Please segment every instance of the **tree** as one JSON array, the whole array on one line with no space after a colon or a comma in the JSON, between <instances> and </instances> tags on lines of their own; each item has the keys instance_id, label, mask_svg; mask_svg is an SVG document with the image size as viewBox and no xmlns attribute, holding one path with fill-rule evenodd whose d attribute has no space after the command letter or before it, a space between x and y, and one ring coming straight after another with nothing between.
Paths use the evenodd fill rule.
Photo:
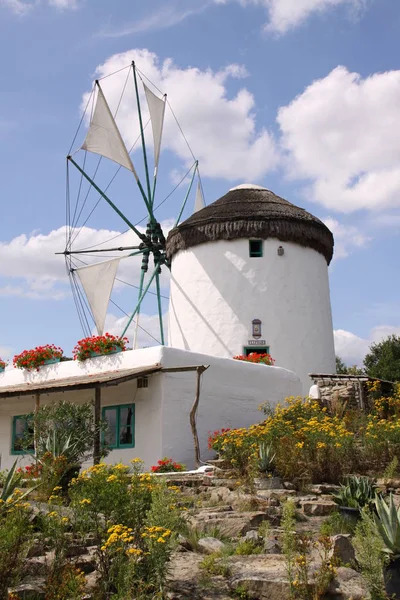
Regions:
<instances>
[{"instance_id":1,"label":"tree","mask_svg":"<svg viewBox=\"0 0 400 600\"><path fill-rule=\"evenodd\" d=\"M400 336L391 335L379 343L373 343L370 347L369 351L364 360L364 364L366 372L369 376L389 381L400 381Z\"/></svg>"},{"instance_id":2,"label":"tree","mask_svg":"<svg viewBox=\"0 0 400 600\"><path fill-rule=\"evenodd\" d=\"M359 369L356 365L354 365L350 367L346 365L342 359L338 356L336 356L336 373L339 374L344 374L356 376L357 375L363 375L364 373L363 369Z\"/></svg>"},{"instance_id":3,"label":"tree","mask_svg":"<svg viewBox=\"0 0 400 600\"><path fill-rule=\"evenodd\" d=\"M339 356L336 356L336 373L339 374L347 374L347 366Z\"/></svg>"}]
</instances>

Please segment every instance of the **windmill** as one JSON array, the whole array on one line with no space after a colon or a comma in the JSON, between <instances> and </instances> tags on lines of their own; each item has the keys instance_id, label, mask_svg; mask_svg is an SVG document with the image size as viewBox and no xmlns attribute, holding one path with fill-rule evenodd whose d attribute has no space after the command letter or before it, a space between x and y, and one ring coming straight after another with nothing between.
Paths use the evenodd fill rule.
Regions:
<instances>
[{"instance_id":1,"label":"windmill","mask_svg":"<svg viewBox=\"0 0 400 600\"><path fill-rule=\"evenodd\" d=\"M133 347L137 347L138 329L143 329L139 322L141 309L148 294L156 297L157 305L159 337L150 336L164 346L165 340L160 278L163 269L169 269L170 265L166 253L166 237L156 211L181 184L188 182L187 189L173 226L178 225L183 215L196 179L198 180L194 211L204 207L204 201L198 164L166 97L133 63L129 66L101 79L96 80L67 158L67 228L64 254L78 316L85 334L90 335L92 327L89 322L91 317L99 335L103 333L107 311L111 301L117 306L111 297L116 280L122 281L116 277L121 260L140 261L140 275L137 287L137 297L134 305L128 312L122 311L128 318L118 334L123 338L133 322L135 327ZM172 192L159 203L157 196L157 187L166 108L169 108L194 160L190 168ZM98 206L106 203L135 236L136 244L104 247L105 241L82 248L79 243L88 220ZM134 93L139 131L138 139L129 150L122 136L116 119L125 91L130 84ZM128 210L124 209L108 190L120 170L128 172L135 189L134 208L130 203ZM116 110L112 112L103 89L103 80L126 70L127 74ZM109 163L108 170L117 168L108 183L98 181L100 164ZM141 145L142 155L141 175L130 154L138 141ZM75 152L71 151L86 119L88 126L83 142ZM150 123L152 132L153 157L148 151L149 137L146 141L145 129ZM84 221L87 199L95 195L95 204ZM97 163L93 172L89 168L88 156L96 157ZM144 208L145 216L138 221L132 215L137 216L139 207ZM76 199L72 201L72 177L77 188ZM96 257L108 256L109 260L96 261ZM146 221L145 231L138 225ZM144 123L144 108L149 119ZM110 242L122 234L117 234L111 238ZM151 161L154 169L151 174Z\"/></svg>"}]
</instances>

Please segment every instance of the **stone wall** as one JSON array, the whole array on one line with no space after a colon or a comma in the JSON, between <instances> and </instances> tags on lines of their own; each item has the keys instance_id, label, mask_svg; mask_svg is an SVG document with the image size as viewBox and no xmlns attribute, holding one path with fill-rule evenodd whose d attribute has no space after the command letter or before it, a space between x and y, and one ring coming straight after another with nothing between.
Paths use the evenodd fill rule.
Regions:
<instances>
[{"instance_id":1,"label":"stone wall","mask_svg":"<svg viewBox=\"0 0 400 600\"><path fill-rule=\"evenodd\" d=\"M345 409L354 408L364 410L368 408L368 400L367 381L357 380L336 380L320 378L315 378L314 381L316 381L320 389L321 401L326 405L333 408L342 404Z\"/></svg>"}]
</instances>

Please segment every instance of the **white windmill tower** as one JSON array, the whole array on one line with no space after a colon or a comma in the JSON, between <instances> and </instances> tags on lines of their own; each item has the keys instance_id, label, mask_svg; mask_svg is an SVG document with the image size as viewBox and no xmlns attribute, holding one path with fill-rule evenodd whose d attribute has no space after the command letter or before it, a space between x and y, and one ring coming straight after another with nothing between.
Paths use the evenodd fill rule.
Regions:
<instances>
[{"instance_id":1,"label":"white windmill tower","mask_svg":"<svg viewBox=\"0 0 400 600\"><path fill-rule=\"evenodd\" d=\"M302 381L304 395L308 394L310 383L308 374L312 372L335 373L335 358L328 273L328 266L332 258L334 241L331 231L317 218L264 188L250 184L243 184L231 190L220 199L195 213L170 232L167 242L166 252L171 264L171 283L169 313L169 346L224 357L228 357L253 351L269 351L276 361L276 365L294 371Z\"/></svg>"}]
</instances>

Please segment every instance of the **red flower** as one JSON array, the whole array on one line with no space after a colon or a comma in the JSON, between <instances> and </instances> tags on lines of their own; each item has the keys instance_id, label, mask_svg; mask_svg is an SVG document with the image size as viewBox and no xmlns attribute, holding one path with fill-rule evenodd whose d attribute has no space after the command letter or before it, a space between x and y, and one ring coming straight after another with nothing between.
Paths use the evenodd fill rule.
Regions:
<instances>
[{"instance_id":1,"label":"red flower","mask_svg":"<svg viewBox=\"0 0 400 600\"><path fill-rule=\"evenodd\" d=\"M102 336L94 336L82 339L83 340L78 341L73 350L73 356L74 360L83 361L92 357L93 354L108 354L119 348L125 352L128 341L127 337L120 338L108 333L107 333Z\"/></svg>"}]
</instances>

